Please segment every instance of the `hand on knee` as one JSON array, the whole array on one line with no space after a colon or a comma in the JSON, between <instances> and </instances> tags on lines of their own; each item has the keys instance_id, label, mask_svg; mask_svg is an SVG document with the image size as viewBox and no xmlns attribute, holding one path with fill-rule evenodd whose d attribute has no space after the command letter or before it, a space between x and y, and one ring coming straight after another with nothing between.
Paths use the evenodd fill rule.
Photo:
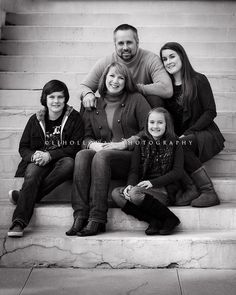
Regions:
<instances>
[{"instance_id":1,"label":"hand on knee","mask_svg":"<svg viewBox=\"0 0 236 295\"><path fill-rule=\"evenodd\" d=\"M143 201L145 197L145 193L142 192L140 188L141 187L133 187L129 192L130 198L130 202L131 202L136 205L139 206Z\"/></svg>"},{"instance_id":2,"label":"hand on knee","mask_svg":"<svg viewBox=\"0 0 236 295\"><path fill-rule=\"evenodd\" d=\"M125 205L127 201L124 197L124 195L122 193L124 188L122 187L117 187L119 188L115 188L112 192L111 197L112 195L112 200L115 202L118 207L123 208Z\"/></svg>"}]
</instances>

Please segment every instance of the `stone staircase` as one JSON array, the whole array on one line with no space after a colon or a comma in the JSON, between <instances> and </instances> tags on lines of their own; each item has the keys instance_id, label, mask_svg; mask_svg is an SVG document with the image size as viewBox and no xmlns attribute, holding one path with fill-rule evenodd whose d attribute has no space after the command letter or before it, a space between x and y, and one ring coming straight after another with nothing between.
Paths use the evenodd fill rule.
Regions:
<instances>
[{"instance_id":1,"label":"stone staircase","mask_svg":"<svg viewBox=\"0 0 236 295\"><path fill-rule=\"evenodd\" d=\"M236 269L236 79L236 4L232 1L95 1L24 0L16 0L7 5L6 23L2 28L0 44L0 221L0 266L17 267L46 266L97 268L134 268L182 267L187 268L221 268ZM205 165L211 176L222 203L218 206L207 208L177 207L172 208L182 221L178 231L175 235L149 237L144 235L145 224L125 215L118 208L109 208L107 233L92 237L81 238L65 236L65 232L72 223L72 210L69 202L70 196L71 182L64 183L48 196L43 204L37 206L29 228L22 239L10 239L6 236L14 206L9 204L7 193L9 189L21 187L22 179L12 177L20 158L17 151L20 136L29 117L40 107L39 100L41 89L45 83L51 79L60 79L69 85L71 97L69 102L79 110L80 105L76 90L81 80L97 59L113 51L112 36L113 28L122 23L130 23L138 28L141 42L140 46L158 53L161 46L168 41L176 41L183 44L196 70L205 73L209 79L215 96L218 113L216 120L226 139L226 149Z\"/></svg>"}]
</instances>

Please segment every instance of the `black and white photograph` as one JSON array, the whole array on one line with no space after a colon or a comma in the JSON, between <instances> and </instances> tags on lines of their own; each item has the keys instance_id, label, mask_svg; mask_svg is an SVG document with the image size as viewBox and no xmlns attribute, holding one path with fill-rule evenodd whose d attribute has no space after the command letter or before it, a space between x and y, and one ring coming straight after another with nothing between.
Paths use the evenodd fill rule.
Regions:
<instances>
[{"instance_id":1,"label":"black and white photograph","mask_svg":"<svg viewBox=\"0 0 236 295\"><path fill-rule=\"evenodd\" d=\"M236 295L236 1L203 0L0 0L0 295L203 295Z\"/></svg>"}]
</instances>

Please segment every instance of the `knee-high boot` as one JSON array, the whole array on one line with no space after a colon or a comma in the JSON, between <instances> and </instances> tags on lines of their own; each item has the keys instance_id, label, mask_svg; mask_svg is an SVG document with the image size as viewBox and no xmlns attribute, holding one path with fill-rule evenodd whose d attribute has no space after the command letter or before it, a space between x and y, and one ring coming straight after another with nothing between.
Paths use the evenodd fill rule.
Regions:
<instances>
[{"instance_id":1,"label":"knee-high boot","mask_svg":"<svg viewBox=\"0 0 236 295\"><path fill-rule=\"evenodd\" d=\"M127 201L125 205L121 210L125 213L134 217L141 221L145 221L145 222L149 223L149 225L145 231L146 234L149 235L159 234L162 224L159 220L155 218L150 214L145 212L138 206L134 204L129 201Z\"/></svg>"},{"instance_id":2,"label":"knee-high boot","mask_svg":"<svg viewBox=\"0 0 236 295\"><path fill-rule=\"evenodd\" d=\"M139 207L129 201L127 201L125 205L121 210L128 215L130 215L136 218L141 221L144 221L150 223L151 219L151 216L142 211Z\"/></svg>"},{"instance_id":3,"label":"knee-high boot","mask_svg":"<svg viewBox=\"0 0 236 295\"><path fill-rule=\"evenodd\" d=\"M191 202L192 207L208 207L212 206L217 205L221 202L220 201L216 192L214 188L213 184L204 167L202 165L200 168L193 172L191 176L198 189L200 193L200 196Z\"/></svg>"},{"instance_id":4,"label":"knee-high boot","mask_svg":"<svg viewBox=\"0 0 236 295\"><path fill-rule=\"evenodd\" d=\"M174 228L180 224L180 220L178 218L171 210L156 199L150 195L146 194L144 200L140 206L143 210L145 212L154 218L160 221L161 221L162 225L161 230L160 228L159 234L163 235L167 235L171 233L174 229Z\"/></svg>"},{"instance_id":5,"label":"knee-high boot","mask_svg":"<svg viewBox=\"0 0 236 295\"><path fill-rule=\"evenodd\" d=\"M181 195L176 197L176 200L175 205L178 206L185 206L190 205L193 200L199 197L199 193L193 181L190 177L185 171L183 174L183 176L180 181L183 191Z\"/></svg>"}]
</instances>

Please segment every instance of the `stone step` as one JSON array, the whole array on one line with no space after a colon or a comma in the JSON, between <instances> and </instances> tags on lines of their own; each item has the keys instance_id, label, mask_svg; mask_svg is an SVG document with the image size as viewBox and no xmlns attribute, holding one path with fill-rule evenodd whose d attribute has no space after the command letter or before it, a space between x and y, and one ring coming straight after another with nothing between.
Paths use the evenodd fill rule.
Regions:
<instances>
[{"instance_id":1,"label":"stone step","mask_svg":"<svg viewBox=\"0 0 236 295\"><path fill-rule=\"evenodd\" d=\"M236 130L236 113L234 112L222 112L218 111L217 114L217 116L214 121L215 121L221 130L229 131Z\"/></svg>"},{"instance_id":2,"label":"stone step","mask_svg":"<svg viewBox=\"0 0 236 295\"><path fill-rule=\"evenodd\" d=\"M14 90L0 90L0 107L3 109L11 108L15 108L21 106L21 108L40 108L41 106L40 102L41 90ZM236 109L236 92L214 92L214 94L216 105L218 111L232 111L232 109ZM78 109L80 105L80 101L78 97L78 92L69 88L70 96L69 104L70 104Z\"/></svg>"},{"instance_id":3,"label":"stone step","mask_svg":"<svg viewBox=\"0 0 236 295\"><path fill-rule=\"evenodd\" d=\"M134 13L130 10L129 13L88 13L84 14L78 13L64 13L60 14L50 13L7 13L6 20L6 25L25 25L30 26L34 25L49 26L89 26L98 24L101 26L117 26L117 23L130 23L135 26L141 25L158 26L166 26L175 25L188 26L219 27L219 23L223 27L236 27L236 16L231 13L214 14L206 13L206 14L182 13L177 14L169 11L161 14L158 10L151 13Z\"/></svg>"},{"instance_id":4,"label":"stone step","mask_svg":"<svg viewBox=\"0 0 236 295\"><path fill-rule=\"evenodd\" d=\"M90 55L104 56L114 51L114 46L111 35L109 39L105 42L99 41L82 42L77 40L73 41L54 41L46 40L35 41L27 40L0 40L0 53L4 55L29 55L46 56L50 55L57 56L66 56L85 55L92 56ZM181 42L189 56L198 57L222 57L220 58L236 57L236 42L232 42L232 40L225 42L216 42L215 40L210 43L208 39L206 42ZM158 54L161 47L167 41L159 42L152 39L145 42L140 37L140 47L150 50Z\"/></svg>"},{"instance_id":5,"label":"stone step","mask_svg":"<svg viewBox=\"0 0 236 295\"><path fill-rule=\"evenodd\" d=\"M45 26L2 26L2 39L19 40L60 40L64 41L68 40L85 41L110 41L112 38L114 28L105 26L81 26L69 27L63 26L59 27ZM171 26L166 27L154 26L142 26L138 28L140 40L145 41L155 40L162 43L166 42L166 37L167 35L169 40L175 40L179 42L187 41L202 42L211 42L215 41L220 42L236 41L236 28L223 28L221 27L217 28L207 27L203 28L199 27Z\"/></svg>"},{"instance_id":6,"label":"stone step","mask_svg":"<svg viewBox=\"0 0 236 295\"><path fill-rule=\"evenodd\" d=\"M48 228L41 228L26 232L24 238L18 239L14 239L6 238L6 230L0 231L0 265L4 267L69 267L92 268L164 268L172 267L191 268L236 269L236 241L235 230L226 230L178 232L169 236L145 236L144 231L119 231L109 232L95 236L82 238L76 237L67 237L64 233L66 229Z\"/></svg>"},{"instance_id":7,"label":"stone step","mask_svg":"<svg viewBox=\"0 0 236 295\"><path fill-rule=\"evenodd\" d=\"M187 2L177 1L147 1L143 6L143 2L138 0L134 1L125 0L123 1L116 1L112 0L106 1L99 1L99 5L97 5L96 1L68 1L54 0L49 2L48 0L33 1L25 0L14 1L14 6L7 3L9 12L30 13L47 13L51 12L56 13L79 13L83 14L100 13L110 14L112 10L112 14L132 12L133 14L140 13L145 13L156 12L166 14L166 12L175 12L179 14L187 13L192 14L206 14L208 11L211 14L232 14L235 10L235 5L234 1L193 1ZM114 13L114 7L116 8Z\"/></svg>"},{"instance_id":8,"label":"stone step","mask_svg":"<svg viewBox=\"0 0 236 295\"><path fill-rule=\"evenodd\" d=\"M22 130L25 126L30 116L36 112L34 111L38 110L38 108L30 109L20 108L22 109L4 109L0 110L0 124L1 128L8 128L15 129L21 128ZM218 114L215 120L221 130L223 130L229 132L236 130L236 112L224 112L218 111ZM79 106L74 105L75 109L79 109Z\"/></svg>"},{"instance_id":9,"label":"stone step","mask_svg":"<svg viewBox=\"0 0 236 295\"><path fill-rule=\"evenodd\" d=\"M58 72L44 73L6 72L0 72L0 89L27 89L36 90L41 89L43 85L52 79L58 79L65 82L70 89L77 89L83 78L84 78L87 73L78 71L79 72L74 72L62 73ZM228 72L220 73L206 73L207 78L208 77L214 92L236 92L236 73Z\"/></svg>"},{"instance_id":10,"label":"stone step","mask_svg":"<svg viewBox=\"0 0 236 295\"><path fill-rule=\"evenodd\" d=\"M236 175L236 153L234 152L227 152L223 151L218 154L212 159L204 163L205 167L206 165L207 170L211 176L219 177L223 176L228 177L226 176L231 176Z\"/></svg>"},{"instance_id":11,"label":"stone step","mask_svg":"<svg viewBox=\"0 0 236 295\"><path fill-rule=\"evenodd\" d=\"M212 159L204 164L206 167L208 171L211 176L222 177L220 176L231 177L236 176L236 153L234 152L228 152L222 151ZM0 153L0 177L3 178L9 178L13 177L17 166L20 160L20 156L16 152L14 153L4 152L6 153Z\"/></svg>"},{"instance_id":12,"label":"stone step","mask_svg":"<svg viewBox=\"0 0 236 295\"><path fill-rule=\"evenodd\" d=\"M223 203L216 206L205 208L194 208L190 206L178 207L169 207L180 219L181 223L178 227L178 230L222 230L236 230L236 202L234 203ZM39 227L56 227L70 228L73 222L73 211L70 203L66 204L37 204L35 208L34 213L30 222L29 227L33 229ZM110 231L135 230L145 230L147 223L139 221L133 217L124 213L118 208L110 208L108 211L108 218L107 229ZM1 214L0 219L1 227L7 229L11 224L11 219L15 206L5 201L0 201Z\"/></svg>"},{"instance_id":13,"label":"stone step","mask_svg":"<svg viewBox=\"0 0 236 295\"><path fill-rule=\"evenodd\" d=\"M89 70L101 56L87 56L87 54L83 52L78 52L79 56L70 56L56 57L52 55L46 56L0 56L0 71L21 72L78 72L76 71L85 72ZM190 57L193 66L197 71L204 72L218 72L219 70L223 72L235 72L236 66L236 57L220 57L214 58L208 57L192 58Z\"/></svg>"},{"instance_id":14,"label":"stone step","mask_svg":"<svg viewBox=\"0 0 236 295\"><path fill-rule=\"evenodd\" d=\"M95 63L99 58L95 56L72 56L56 57L52 56L46 56L42 57L34 56L0 56L0 71L21 72L75 72L79 70L81 72L87 72ZM236 57L235 59L235 66L236 64ZM234 63L233 59L231 63Z\"/></svg>"},{"instance_id":15,"label":"stone step","mask_svg":"<svg viewBox=\"0 0 236 295\"><path fill-rule=\"evenodd\" d=\"M212 179L215 189L219 196L220 202L236 202L236 198L235 194L236 188L236 177L229 177L223 176L221 177L213 177ZM65 182L59 186L54 190L46 197L45 196L44 202L49 203L55 202L64 203L70 203L71 199L70 198L71 194L72 180ZM8 194L9 190L13 189L20 190L23 182L23 178L8 178L4 177L0 178L0 200L4 201L8 201ZM117 180L113 180L110 188L109 195L110 195L113 188L120 186L125 185L126 181ZM110 200L109 196L109 206L114 208L115 204Z\"/></svg>"}]
</instances>

